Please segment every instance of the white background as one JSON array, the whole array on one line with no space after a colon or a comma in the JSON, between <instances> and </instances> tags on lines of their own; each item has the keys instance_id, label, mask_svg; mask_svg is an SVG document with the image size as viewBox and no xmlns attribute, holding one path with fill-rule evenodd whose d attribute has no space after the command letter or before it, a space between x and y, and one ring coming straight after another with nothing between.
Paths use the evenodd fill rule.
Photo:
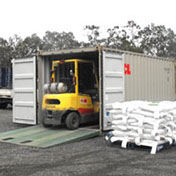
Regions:
<instances>
[{"instance_id":1,"label":"white background","mask_svg":"<svg viewBox=\"0 0 176 176\"><path fill-rule=\"evenodd\" d=\"M103 32L107 30L107 29L117 25L121 26L126 25L128 20L134 20L139 26L143 27L149 24L154 23L157 25L164 25L168 28L172 29L176 32L176 0L108 0L0 0L0 37L7 39L15 34L17 34L23 38L32 34L35 33L41 37L44 35L47 30L51 31L66 32L72 31L78 40L85 40L86 36L86 32L82 29L86 25L97 25L101 27Z\"/></svg>"}]
</instances>

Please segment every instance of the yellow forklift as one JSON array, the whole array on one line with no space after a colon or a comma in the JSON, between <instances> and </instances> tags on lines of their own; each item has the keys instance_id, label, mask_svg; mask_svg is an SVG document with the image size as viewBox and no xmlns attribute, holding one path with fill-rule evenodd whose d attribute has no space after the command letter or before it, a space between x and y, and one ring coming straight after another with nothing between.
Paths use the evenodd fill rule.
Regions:
<instances>
[{"instance_id":1,"label":"yellow forklift","mask_svg":"<svg viewBox=\"0 0 176 176\"><path fill-rule=\"evenodd\" d=\"M66 124L67 128L71 130L77 129L81 123L95 122L98 121L99 104L98 89L98 78L94 62L81 59L71 59L67 60L54 61L52 62L51 79L51 84L44 84L44 91L45 93L43 97L42 112L42 117L41 123L46 127L51 126L55 126L63 124Z\"/></svg>"}]
</instances>

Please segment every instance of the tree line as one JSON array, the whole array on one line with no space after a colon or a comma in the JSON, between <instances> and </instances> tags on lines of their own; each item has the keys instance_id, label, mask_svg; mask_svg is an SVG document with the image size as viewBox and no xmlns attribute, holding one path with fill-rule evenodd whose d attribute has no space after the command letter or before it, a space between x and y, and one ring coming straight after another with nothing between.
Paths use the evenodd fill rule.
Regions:
<instances>
[{"instance_id":1,"label":"tree line","mask_svg":"<svg viewBox=\"0 0 176 176\"><path fill-rule=\"evenodd\" d=\"M141 53L154 56L169 57L176 58L176 35L172 29L167 28L163 25L159 25L151 24L147 26L142 28L137 24L133 21L128 21L126 26L115 26L107 30L105 34L101 34L101 27L93 25L88 25L84 27L84 31L86 32L88 41L87 42L83 41L80 42L76 40L74 34L71 32L55 32L47 31L42 39L37 34L33 34L23 39L19 36L15 35L7 40L0 38L0 66L10 66L12 58L19 58L28 57L34 54L39 49L45 51L54 50L69 49L76 48L91 47L99 45L112 48Z\"/></svg>"}]
</instances>

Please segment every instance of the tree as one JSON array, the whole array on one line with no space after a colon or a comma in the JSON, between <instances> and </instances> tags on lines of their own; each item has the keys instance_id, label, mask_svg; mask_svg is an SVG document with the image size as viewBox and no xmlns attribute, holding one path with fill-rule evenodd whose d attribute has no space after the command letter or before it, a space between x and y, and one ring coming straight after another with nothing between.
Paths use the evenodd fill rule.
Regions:
<instances>
[{"instance_id":1,"label":"tree","mask_svg":"<svg viewBox=\"0 0 176 176\"><path fill-rule=\"evenodd\" d=\"M56 50L65 49L76 48L80 46L80 43L76 40L75 39L75 38L72 32L67 33L65 32L59 33L54 31L54 32L47 31L45 34L45 36L43 38L44 45L43 48L45 50Z\"/></svg>"},{"instance_id":2,"label":"tree","mask_svg":"<svg viewBox=\"0 0 176 176\"><path fill-rule=\"evenodd\" d=\"M140 46L143 50L145 54L147 54L157 56L161 56L165 57L176 56L176 48L175 50L176 42L176 36L174 32L170 29L165 29L167 28L163 25L156 26L153 24L151 24L140 31L140 35L141 41Z\"/></svg>"},{"instance_id":3,"label":"tree","mask_svg":"<svg viewBox=\"0 0 176 176\"><path fill-rule=\"evenodd\" d=\"M32 55L36 52L38 46L39 47L43 48L43 43L41 39L35 34L32 34L31 37L27 37L23 40L20 36L16 35L13 35L15 36L9 38L9 41L5 40L2 38L0 38L0 62L1 66L10 66L11 64L11 60L14 59L19 58L23 58L28 57Z\"/></svg>"},{"instance_id":4,"label":"tree","mask_svg":"<svg viewBox=\"0 0 176 176\"><path fill-rule=\"evenodd\" d=\"M30 56L35 53L36 53L37 49L38 49L42 50L44 45L43 41L35 34L33 34L29 37L26 37L23 42L23 49L24 49L23 53L24 57L26 57Z\"/></svg>"},{"instance_id":5,"label":"tree","mask_svg":"<svg viewBox=\"0 0 176 176\"><path fill-rule=\"evenodd\" d=\"M84 27L84 30L88 31L87 32L88 42L87 46L95 46L100 45L104 46L106 42L106 39L105 38L101 38L100 33L100 27L98 26L92 25L88 25Z\"/></svg>"},{"instance_id":6,"label":"tree","mask_svg":"<svg viewBox=\"0 0 176 176\"><path fill-rule=\"evenodd\" d=\"M102 33L100 31L100 26L90 25L85 26L84 30L87 32L88 42L78 42L75 38L73 32L55 32L47 31L42 39L35 34L27 37L23 40L19 35L15 35L7 40L0 38L0 66L10 66L12 58L24 58L33 55L36 51L38 47L41 50L55 50L68 49L82 47L87 47L100 45L108 47L130 51L144 53L148 55L168 57L176 57L176 35L173 30L167 28L163 25L158 26L154 24L149 25L143 28L143 29L133 21L128 21L127 25L121 27L115 26L107 30L107 37L101 37Z\"/></svg>"},{"instance_id":7,"label":"tree","mask_svg":"<svg viewBox=\"0 0 176 176\"><path fill-rule=\"evenodd\" d=\"M126 26L122 27L122 30L120 31L121 35L121 44L120 48L124 50L136 52L143 53L143 51L140 47L140 38L139 33L141 29L142 28L133 21L128 21Z\"/></svg>"},{"instance_id":8,"label":"tree","mask_svg":"<svg viewBox=\"0 0 176 176\"><path fill-rule=\"evenodd\" d=\"M10 66L11 64L11 60L10 51L11 49L8 44L8 41L2 38L0 38L0 65L3 66Z\"/></svg>"},{"instance_id":9,"label":"tree","mask_svg":"<svg viewBox=\"0 0 176 176\"><path fill-rule=\"evenodd\" d=\"M86 25L84 29L87 31L87 35L89 43L88 42L87 46L95 46L99 44L103 46L119 49L123 50L136 52L140 53L144 53L148 55L158 56L169 57L176 57L176 36L172 29L166 29L165 25L156 26L152 24L144 28L143 29L133 21L128 21L127 25L122 27L116 26L107 30L107 34L108 34L107 38L102 38L100 35L100 27L95 25L87 26Z\"/></svg>"},{"instance_id":10,"label":"tree","mask_svg":"<svg viewBox=\"0 0 176 176\"><path fill-rule=\"evenodd\" d=\"M37 48L41 48L42 50L43 46L43 42L36 34L32 34L30 37L26 37L24 40L20 37L16 35L14 37L9 39L9 46L12 48L11 53L12 51L11 56L14 58L19 58L28 57L34 54L35 53L36 53Z\"/></svg>"},{"instance_id":11,"label":"tree","mask_svg":"<svg viewBox=\"0 0 176 176\"><path fill-rule=\"evenodd\" d=\"M112 29L110 28L107 30L108 36L106 40L105 46L113 48L117 48L119 49L121 45L120 29L120 27L118 26L114 26Z\"/></svg>"},{"instance_id":12,"label":"tree","mask_svg":"<svg viewBox=\"0 0 176 176\"><path fill-rule=\"evenodd\" d=\"M133 21L128 21L127 25L123 27L115 26L113 28L109 28L107 31L108 37L106 38L102 38L100 35L100 27L98 26L93 25L89 26L85 26L85 28L84 28L87 32L88 42L89 40L89 46L95 46L100 44L100 45L113 48L125 50L138 52L142 53L142 50L140 49L138 40L139 40L138 32L140 31L140 26L138 25Z\"/></svg>"},{"instance_id":13,"label":"tree","mask_svg":"<svg viewBox=\"0 0 176 176\"><path fill-rule=\"evenodd\" d=\"M11 59L21 58L25 56L24 53L25 53L24 48L23 41L21 37L17 35L13 35L15 36L9 38L8 44L10 49L9 50L9 54L11 57Z\"/></svg>"}]
</instances>

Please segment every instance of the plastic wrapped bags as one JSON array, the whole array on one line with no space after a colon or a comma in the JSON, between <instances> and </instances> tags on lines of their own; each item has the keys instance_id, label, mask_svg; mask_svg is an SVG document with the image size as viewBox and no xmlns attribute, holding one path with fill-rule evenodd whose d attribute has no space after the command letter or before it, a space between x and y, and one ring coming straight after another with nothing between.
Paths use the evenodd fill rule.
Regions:
<instances>
[{"instance_id":1,"label":"plastic wrapped bags","mask_svg":"<svg viewBox=\"0 0 176 176\"><path fill-rule=\"evenodd\" d=\"M126 149L128 141L140 146L147 146L152 147L151 154L155 154L159 147L163 144L167 142L171 145L176 141L176 102L165 101L156 103L144 101L131 101L129 102L120 103L118 102L112 105L113 109L111 110L110 114L112 118L112 127L113 131L106 136L106 140L112 143L118 141L122 142L121 146Z\"/></svg>"}]
</instances>

